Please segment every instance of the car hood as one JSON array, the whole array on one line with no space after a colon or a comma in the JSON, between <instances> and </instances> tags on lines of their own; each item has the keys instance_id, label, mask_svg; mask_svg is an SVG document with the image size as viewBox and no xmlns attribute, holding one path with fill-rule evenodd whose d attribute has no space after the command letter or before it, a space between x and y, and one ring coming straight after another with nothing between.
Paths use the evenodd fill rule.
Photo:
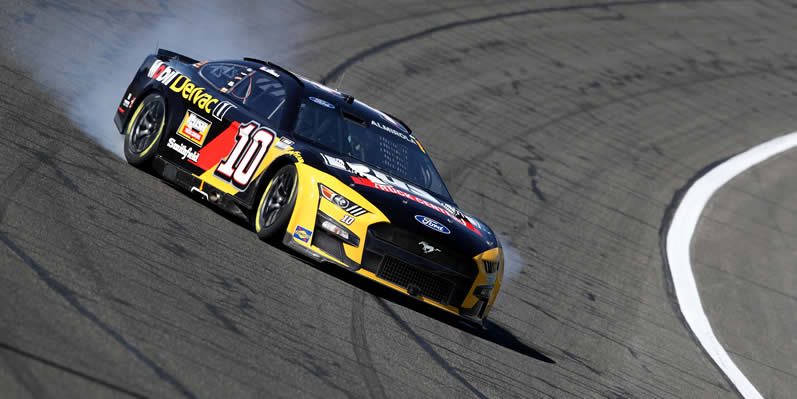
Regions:
<instances>
[{"instance_id":1,"label":"car hood","mask_svg":"<svg viewBox=\"0 0 797 399\"><path fill-rule=\"evenodd\" d=\"M393 225L417 236L419 243L425 240L462 251L462 255L472 257L499 245L495 236L491 229L473 216L465 213L453 204L442 200L424 190L407 182L385 174L351 158L321 153L309 154L302 150L305 163L334 176L360 194L386 216Z\"/></svg>"}]
</instances>

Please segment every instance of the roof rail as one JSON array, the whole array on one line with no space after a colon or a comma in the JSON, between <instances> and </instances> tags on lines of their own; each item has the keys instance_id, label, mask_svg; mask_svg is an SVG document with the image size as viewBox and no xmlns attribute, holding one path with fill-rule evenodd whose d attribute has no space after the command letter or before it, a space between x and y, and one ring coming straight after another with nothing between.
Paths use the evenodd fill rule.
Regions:
<instances>
[{"instance_id":1,"label":"roof rail","mask_svg":"<svg viewBox=\"0 0 797 399\"><path fill-rule=\"evenodd\" d=\"M304 87L304 82L293 73L285 68L271 62L261 60L255 58L245 57L244 60L247 61L258 63L268 66L272 68L277 69L285 73L294 79L298 82L300 86Z\"/></svg>"}]
</instances>

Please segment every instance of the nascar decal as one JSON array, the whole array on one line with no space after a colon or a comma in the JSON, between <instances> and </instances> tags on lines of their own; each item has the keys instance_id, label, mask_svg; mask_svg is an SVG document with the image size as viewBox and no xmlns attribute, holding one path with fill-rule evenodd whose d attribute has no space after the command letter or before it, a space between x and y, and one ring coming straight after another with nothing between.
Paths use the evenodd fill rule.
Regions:
<instances>
[{"instance_id":1,"label":"nascar decal","mask_svg":"<svg viewBox=\"0 0 797 399\"><path fill-rule=\"evenodd\" d=\"M182 156L182 159L188 159L193 162L197 162L199 158L199 153L182 143L177 143L174 137L168 139L167 147L173 150Z\"/></svg>"},{"instance_id":2,"label":"nascar decal","mask_svg":"<svg viewBox=\"0 0 797 399\"><path fill-rule=\"evenodd\" d=\"M291 148L295 143L291 140L284 137L282 137L274 146L279 149L282 150L287 150Z\"/></svg>"},{"instance_id":3,"label":"nascar decal","mask_svg":"<svg viewBox=\"0 0 797 399\"><path fill-rule=\"evenodd\" d=\"M189 140L201 148L203 144L211 126L211 122L201 117L195 113L189 110L186 113L177 133Z\"/></svg>"},{"instance_id":4,"label":"nascar decal","mask_svg":"<svg viewBox=\"0 0 797 399\"><path fill-rule=\"evenodd\" d=\"M215 175L223 180L229 181L234 186L241 191L245 190L251 181L257 168L263 160L275 136L275 132L268 128L260 126L257 122L252 121L244 125L240 125L235 138L236 142L225 159L221 161L215 171Z\"/></svg>"},{"instance_id":5,"label":"nascar decal","mask_svg":"<svg viewBox=\"0 0 797 399\"><path fill-rule=\"evenodd\" d=\"M309 243L310 239L312 235L312 231L309 230L301 226L297 226L294 232L293 237L305 243Z\"/></svg>"}]
</instances>

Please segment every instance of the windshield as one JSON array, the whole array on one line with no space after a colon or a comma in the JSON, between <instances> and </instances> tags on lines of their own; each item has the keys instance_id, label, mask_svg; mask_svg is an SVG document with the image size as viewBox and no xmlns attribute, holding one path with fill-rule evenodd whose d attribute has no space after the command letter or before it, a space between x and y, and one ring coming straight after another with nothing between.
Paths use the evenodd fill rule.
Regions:
<instances>
[{"instance_id":1,"label":"windshield","mask_svg":"<svg viewBox=\"0 0 797 399\"><path fill-rule=\"evenodd\" d=\"M385 121L375 120L363 120L356 116L341 111L331 103L315 97L310 97L302 100L295 130L295 134L335 153L349 156L401 179L428 190L447 200L452 199L431 160L419 144L413 137L398 130Z\"/></svg>"}]
</instances>

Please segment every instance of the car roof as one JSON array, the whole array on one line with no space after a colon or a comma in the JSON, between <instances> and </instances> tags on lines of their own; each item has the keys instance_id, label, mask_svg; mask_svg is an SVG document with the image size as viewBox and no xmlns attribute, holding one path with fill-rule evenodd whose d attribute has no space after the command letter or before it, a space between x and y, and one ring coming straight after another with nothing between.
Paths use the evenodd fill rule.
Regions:
<instances>
[{"instance_id":1,"label":"car roof","mask_svg":"<svg viewBox=\"0 0 797 399\"><path fill-rule=\"evenodd\" d=\"M397 118L387 114L360 101L355 99L351 96L326 86L318 82L295 73L283 67L272 63L251 58L246 58L242 61L238 60L234 61L216 61L219 62L231 62L238 63L244 66L260 69L263 66L270 67L279 72L286 73L299 82L303 87L305 97L314 97L319 98L332 104L347 112L365 120L368 119L382 123L387 123L387 125L400 131L406 134L412 134L411 129L403 122Z\"/></svg>"}]
</instances>

